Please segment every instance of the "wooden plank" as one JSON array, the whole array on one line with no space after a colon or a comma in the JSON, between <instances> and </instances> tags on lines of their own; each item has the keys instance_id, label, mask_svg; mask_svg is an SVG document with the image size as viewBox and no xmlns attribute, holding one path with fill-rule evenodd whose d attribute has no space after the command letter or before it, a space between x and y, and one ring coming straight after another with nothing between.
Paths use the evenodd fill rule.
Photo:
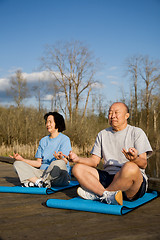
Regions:
<instances>
[{"instance_id":1,"label":"wooden plank","mask_svg":"<svg viewBox=\"0 0 160 240\"><path fill-rule=\"evenodd\" d=\"M160 197L126 215L122 216L118 216L94 213L68 210L48 208L42 204L49 198L69 199L77 196L76 191L77 187L74 188L65 190L48 196L42 195L36 195L8 193L0 193L0 239L7 240L7 239L18 240L27 239L42 240L40 239L55 240L94 240L115 239L124 240L131 239L129 240L144 239L159 239L160 233L159 223L160 215ZM12 165L10 164L0 162L0 185L12 186L18 183L18 179Z\"/></svg>"},{"instance_id":2,"label":"wooden plank","mask_svg":"<svg viewBox=\"0 0 160 240\"><path fill-rule=\"evenodd\" d=\"M160 179L158 178L151 178L150 176L149 181L149 189L158 191L159 193L160 191Z\"/></svg>"},{"instance_id":3,"label":"wooden plank","mask_svg":"<svg viewBox=\"0 0 160 240\"><path fill-rule=\"evenodd\" d=\"M7 163L14 164L12 163L16 160L15 159L8 157L6 157L0 156L0 160L1 162L5 162Z\"/></svg>"}]
</instances>

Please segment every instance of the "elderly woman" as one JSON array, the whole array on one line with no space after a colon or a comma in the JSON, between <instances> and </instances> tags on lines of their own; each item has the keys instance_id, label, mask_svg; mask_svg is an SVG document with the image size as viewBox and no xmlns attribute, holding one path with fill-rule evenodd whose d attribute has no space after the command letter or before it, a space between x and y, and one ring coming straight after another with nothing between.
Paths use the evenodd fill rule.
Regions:
<instances>
[{"instance_id":1,"label":"elderly woman","mask_svg":"<svg viewBox=\"0 0 160 240\"><path fill-rule=\"evenodd\" d=\"M43 187L60 186L64 186L69 184L70 178L70 171L71 171L69 163L66 158L62 158L62 152L68 155L71 150L71 145L69 137L61 133L66 129L64 119L62 115L56 112L48 112L44 117L47 131L49 132L49 135L44 137L40 140L38 148L35 157L38 159L34 160L25 159L17 153L12 156L9 156L16 160L14 163L14 167L18 175L21 182L22 186L27 187Z\"/></svg>"}]
</instances>

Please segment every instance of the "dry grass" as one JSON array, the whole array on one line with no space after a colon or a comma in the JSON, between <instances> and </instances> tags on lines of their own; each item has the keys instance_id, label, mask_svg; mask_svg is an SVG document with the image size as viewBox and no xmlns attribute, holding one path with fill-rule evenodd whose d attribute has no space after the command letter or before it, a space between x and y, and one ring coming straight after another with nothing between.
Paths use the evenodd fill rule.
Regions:
<instances>
[{"instance_id":1,"label":"dry grass","mask_svg":"<svg viewBox=\"0 0 160 240\"><path fill-rule=\"evenodd\" d=\"M4 142L0 147L0 156L5 157L9 157L9 155L13 155L14 152L16 152L18 153L25 158L30 159L35 159L35 157L34 157L38 147L38 142L36 142L33 146L32 144L28 144L24 145L25 144L19 144L15 142L14 142L13 146L5 146ZM79 156L88 157L90 156L90 152L92 148L92 146L87 147L83 148L79 148L76 146L72 146L72 151L76 153ZM103 160L101 160L99 166L98 164L98 168L102 169L103 167ZM70 162L70 165L74 165L74 164Z\"/></svg>"},{"instance_id":2,"label":"dry grass","mask_svg":"<svg viewBox=\"0 0 160 240\"><path fill-rule=\"evenodd\" d=\"M0 156L6 156L13 155L13 153L18 153L24 157L31 158L31 160L34 156L37 150L38 145L37 142L33 145L31 144L23 145L25 144L19 144L15 142L14 141L13 145L7 146L3 143L0 147Z\"/></svg>"},{"instance_id":3,"label":"dry grass","mask_svg":"<svg viewBox=\"0 0 160 240\"><path fill-rule=\"evenodd\" d=\"M18 153L24 157L25 158L33 159L37 150L38 146L38 142L35 142L35 144L20 144L16 142L14 142L13 145L7 146L3 143L2 144L0 147L0 156L8 157L9 155L13 155L13 153ZM72 150L78 155L83 156L88 156L90 151L91 151L92 147L85 148L79 148L76 146L72 146Z\"/></svg>"}]
</instances>

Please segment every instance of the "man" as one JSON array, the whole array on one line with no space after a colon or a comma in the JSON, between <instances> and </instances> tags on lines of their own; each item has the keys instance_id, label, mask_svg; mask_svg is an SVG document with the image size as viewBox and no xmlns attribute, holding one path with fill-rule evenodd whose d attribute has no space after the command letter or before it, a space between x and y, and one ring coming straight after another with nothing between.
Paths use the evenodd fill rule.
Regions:
<instances>
[{"instance_id":1,"label":"man","mask_svg":"<svg viewBox=\"0 0 160 240\"><path fill-rule=\"evenodd\" d=\"M152 149L146 135L142 129L126 124L129 117L129 111L127 106L123 103L119 102L115 102L110 106L108 117L111 127L103 130L98 134L93 148L91 152L92 156L88 158L79 157L74 153L70 151L69 158L75 163L76 163L72 170L74 175L82 186L78 188L77 192L79 196L85 199L99 200L111 204L123 204L123 199L128 200L135 200L143 196L147 189L147 177L145 173L145 169L147 166L147 157L152 153ZM95 169L103 157L104 163L104 170Z\"/></svg>"}]
</instances>

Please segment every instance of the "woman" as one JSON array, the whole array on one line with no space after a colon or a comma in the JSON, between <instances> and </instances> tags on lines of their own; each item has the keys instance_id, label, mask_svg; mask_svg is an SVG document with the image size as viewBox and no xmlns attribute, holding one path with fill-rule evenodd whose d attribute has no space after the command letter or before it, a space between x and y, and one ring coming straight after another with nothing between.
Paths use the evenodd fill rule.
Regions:
<instances>
[{"instance_id":1,"label":"woman","mask_svg":"<svg viewBox=\"0 0 160 240\"><path fill-rule=\"evenodd\" d=\"M71 146L70 139L65 135L61 133L66 129L64 119L62 115L56 112L50 112L44 115L46 127L50 135L44 137L40 140L38 148L35 157L38 159L34 160L25 159L17 153L9 157L15 158L14 167L16 171L23 186L28 187L43 187L60 186L64 186L69 184L70 178L70 173L71 169L70 168L69 163L66 158L62 158L62 152L68 155L71 150Z\"/></svg>"}]
</instances>

